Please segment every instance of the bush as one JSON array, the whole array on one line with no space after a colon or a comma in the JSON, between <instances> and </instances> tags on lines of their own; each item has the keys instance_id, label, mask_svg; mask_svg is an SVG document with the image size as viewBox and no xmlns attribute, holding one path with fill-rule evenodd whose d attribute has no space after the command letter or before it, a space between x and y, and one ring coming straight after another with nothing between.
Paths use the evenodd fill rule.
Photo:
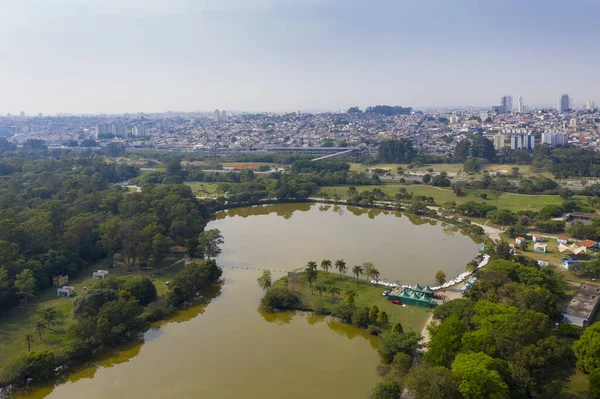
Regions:
<instances>
[{"instance_id":1,"label":"bush","mask_svg":"<svg viewBox=\"0 0 600 399\"><path fill-rule=\"evenodd\" d=\"M144 321L151 322L158 321L166 318L169 313L169 310L167 306L160 306L155 304L147 307L141 316Z\"/></svg>"},{"instance_id":2,"label":"bush","mask_svg":"<svg viewBox=\"0 0 600 399\"><path fill-rule=\"evenodd\" d=\"M389 381L385 382L379 382L373 389L371 395L371 399L396 399L400 398L401 388L399 384L394 381Z\"/></svg>"},{"instance_id":3,"label":"bush","mask_svg":"<svg viewBox=\"0 0 600 399\"><path fill-rule=\"evenodd\" d=\"M368 328L368 333L371 335L378 336L382 334L383 332L383 331L380 327L373 325L369 325Z\"/></svg>"},{"instance_id":4,"label":"bush","mask_svg":"<svg viewBox=\"0 0 600 399\"><path fill-rule=\"evenodd\" d=\"M54 375L54 370L58 365L53 352L49 350L41 350L26 353L14 361L9 367L9 373L8 380L13 381L24 382L25 379L31 378L36 382L45 381Z\"/></svg>"},{"instance_id":5,"label":"bush","mask_svg":"<svg viewBox=\"0 0 600 399\"><path fill-rule=\"evenodd\" d=\"M138 301L141 306L145 306L156 300L157 296L157 291L155 285L149 278L145 277L128 281L124 284L123 289L131 293L134 298L138 300Z\"/></svg>"},{"instance_id":6,"label":"bush","mask_svg":"<svg viewBox=\"0 0 600 399\"><path fill-rule=\"evenodd\" d=\"M367 328L371 323L370 315L370 311L368 307L363 308L355 310L352 315L352 323L361 328Z\"/></svg>"},{"instance_id":7,"label":"bush","mask_svg":"<svg viewBox=\"0 0 600 399\"><path fill-rule=\"evenodd\" d=\"M571 324L565 323L561 323L558 329L561 334L567 337L572 338L576 338L576 339L580 337L583 331L583 329L582 328Z\"/></svg>"},{"instance_id":8,"label":"bush","mask_svg":"<svg viewBox=\"0 0 600 399\"><path fill-rule=\"evenodd\" d=\"M397 378L401 378L405 376L409 371L413 364L413 359L411 356L404 353L399 353L394 356L392 363L392 370Z\"/></svg>"},{"instance_id":9,"label":"bush","mask_svg":"<svg viewBox=\"0 0 600 399\"><path fill-rule=\"evenodd\" d=\"M589 383L589 390L595 398L600 398L600 369L595 369L590 373L588 381Z\"/></svg>"},{"instance_id":10,"label":"bush","mask_svg":"<svg viewBox=\"0 0 600 399\"><path fill-rule=\"evenodd\" d=\"M267 291L263 298L261 300L261 305L265 310L269 311L273 311L277 309L292 309L299 304L299 299L295 293L286 288L280 288L276 287L278 288L273 288Z\"/></svg>"},{"instance_id":11,"label":"bush","mask_svg":"<svg viewBox=\"0 0 600 399\"><path fill-rule=\"evenodd\" d=\"M380 356L387 362L391 362L396 354L401 352L410 355L415 354L418 349L423 346L419 343L423 337L419 334L414 332L404 333L390 332L383 335L379 349Z\"/></svg>"}]
</instances>

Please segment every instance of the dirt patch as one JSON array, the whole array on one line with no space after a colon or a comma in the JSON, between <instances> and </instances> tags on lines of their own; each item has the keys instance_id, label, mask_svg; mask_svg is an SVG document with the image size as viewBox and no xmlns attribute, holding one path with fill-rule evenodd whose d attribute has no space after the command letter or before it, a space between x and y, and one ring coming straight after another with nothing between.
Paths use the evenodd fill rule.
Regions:
<instances>
[{"instance_id":1,"label":"dirt patch","mask_svg":"<svg viewBox=\"0 0 600 399\"><path fill-rule=\"evenodd\" d=\"M228 165L228 167L230 167L234 169L241 169L239 170L246 169L256 169L261 165L253 163L248 163L250 164L244 164Z\"/></svg>"}]
</instances>

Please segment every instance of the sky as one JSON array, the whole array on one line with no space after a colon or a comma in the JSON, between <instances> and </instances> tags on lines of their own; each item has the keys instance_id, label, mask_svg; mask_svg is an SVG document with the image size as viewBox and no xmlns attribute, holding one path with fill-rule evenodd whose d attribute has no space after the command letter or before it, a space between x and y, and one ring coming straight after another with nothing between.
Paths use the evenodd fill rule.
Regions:
<instances>
[{"instance_id":1,"label":"sky","mask_svg":"<svg viewBox=\"0 0 600 399\"><path fill-rule=\"evenodd\" d=\"M105 113L230 110L252 112L261 111L334 110L380 104L425 107L498 105L501 95L523 96L526 105L555 105L561 93L568 93L576 104L600 99L600 62L599 25L600 0L168 0L0 0L0 113Z\"/></svg>"}]
</instances>

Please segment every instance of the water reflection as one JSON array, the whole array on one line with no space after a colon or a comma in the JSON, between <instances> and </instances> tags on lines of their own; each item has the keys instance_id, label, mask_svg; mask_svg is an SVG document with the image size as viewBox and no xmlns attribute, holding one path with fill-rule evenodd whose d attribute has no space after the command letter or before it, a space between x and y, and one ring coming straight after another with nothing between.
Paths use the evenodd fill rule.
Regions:
<instances>
[{"instance_id":1,"label":"water reflection","mask_svg":"<svg viewBox=\"0 0 600 399\"><path fill-rule=\"evenodd\" d=\"M296 315L296 312L290 311L275 312L273 313L267 312L261 309L259 312L265 321L272 323L283 325L286 324L290 324Z\"/></svg>"}]
</instances>

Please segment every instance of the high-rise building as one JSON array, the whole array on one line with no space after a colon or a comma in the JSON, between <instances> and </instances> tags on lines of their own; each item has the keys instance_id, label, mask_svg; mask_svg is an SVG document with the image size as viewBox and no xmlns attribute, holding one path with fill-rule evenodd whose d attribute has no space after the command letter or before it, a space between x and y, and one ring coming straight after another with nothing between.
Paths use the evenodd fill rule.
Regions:
<instances>
[{"instance_id":1,"label":"high-rise building","mask_svg":"<svg viewBox=\"0 0 600 399\"><path fill-rule=\"evenodd\" d=\"M522 144L523 144L522 148L525 149L529 150L533 150L535 145L535 136L532 134L528 134L524 136L523 135L523 140Z\"/></svg>"},{"instance_id":2,"label":"high-rise building","mask_svg":"<svg viewBox=\"0 0 600 399\"><path fill-rule=\"evenodd\" d=\"M588 101L587 100L586 106L586 110L591 111L589 110L594 111L595 109L595 105L594 101L590 101L592 100Z\"/></svg>"},{"instance_id":3,"label":"high-rise building","mask_svg":"<svg viewBox=\"0 0 600 399\"><path fill-rule=\"evenodd\" d=\"M95 133L96 139L101 135L108 134L112 133L112 127L110 124L104 123L100 123L96 125L95 129Z\"/></svg>"},{"instance_id":4,"label":"high-rise building","mask_svg":"<svg viewBox=\"0 0 600 399\"><path fill-rule=\"evenodd\" d=\"M562 94L559 100L558 111L563 112L564 112L570 109L570 99L568 95L566 94Z\"/></svg>"},{"instance_id":5,"label":"high-rise building","mask_svg":"<svg viewBox=\"0 0 600 399\"><path fill-rule=\"evenodd\" d=\"M121 137L126 137L127 135L127 129L125 124L121 121L116 121L118 122L114 122L111 126L111 132L114 136Z\"/></svg>"},{"instance_id":6,"label":"high-rise building","mask_svg":"<svg viewBox=\"0 0 600 399\"><path fill-rule=\"evenodd\" d=\"M523 136L519 135L512 135L510 141L512 150L521 149L523 146Z\"/></svg>"},{"instance_id":7,"label":"high-rise building","mask_svg":"<svg viewBox=\"0 0 600 399\"><path fill-rule=\"evenodd\" d=\"M147 132L145 125L135 125L132 130L132 134L135 136L145 136Z\"/></svg>"},{"instance_id":8,"label":"high-rise building","mask_svg":"<svg viewBox=\"0 0 600 399\"><path fill-rule=\"evenodd\" d=\"M216 122L220 122L221 118L221 114L219 110L218 109L214 111L214 119Z\"/></svg>"},{"instance_id":9,"label":"high-rise building","mask_svg":"<svg viewBox=\"0 0 600 399\"><path fill-rule=\"evenodd\" d=\"M224 121L227 119L227 114L225 110L222 110L221 113L221 120Z\"/></svg>"},{"instance_id":10,"label":"high-rise building","mask_svg":"<svg viewBox=\"0 0 600 399\"><path fill-rule=\"evenodd\" d=\"M20 111L20 117L25 117L25 112L24 111Z\"/></svg>"},{"instance_id":11,"label":"high-rise building","mask_svg":"<svg viewBox=\"0 0 600 399\"><path fill-rule=\"evenodd\" d=\"M523 97L519 96L517 100L516 112L521 113L525 112L524 111L524 104Z\"/></svg>"},{"instance_id":12,"label":"high-rise building","mask_svg":"<svg viewBox=\"0 0 600 399\"><path fill-rule=\"evenodd\" d=\"M564 146L565 142L565 138L566 136L564 132L550 131L542 133L541 139L541 144L548 144L551 148L555 148L558 146Z\"/></svg>"},{"instance_id":13,"label":"high-rise building","mask_svg":"<svg viewBox=\"0 0 600 399\"><path fill-rule=\"evenodd\" d=\"M512 97L510 96L503 96L501 99L501 104L502 112L504 113L508 113L512 112Z\"/></svg>"},{"instance_id":14,"label":"high-rise building","mask_svg":"<svg viewBox=\"0 0 600 399\"><path fill-rule=\"evenodd\" d=\"M571 118L569 122L569 127L572 128L577 128L578 124L577 118Z\"/></svg>"},{"instance_id":15,"label":"high-rise building","mask_svg":"<svg viewBox=\"0 0 600 399\"><path fill-rule=\"evenodd\" d=\"M451 115L449 118L449 123L451 124L455 124L459 122L459 117L456 115Z\"/></svg>"},{"instance_id":16,"label":"high-rise building","mask_svg":"<svg viewBox=\"0 0 600 399\"><path fill-rule=\"evenodd\" d=\"M494 142L494 147L496 150L500 150L504 147L505 141L505 135L501 133L497 133L494 137L493 144Z\"/></svg>"}]
</instances>

